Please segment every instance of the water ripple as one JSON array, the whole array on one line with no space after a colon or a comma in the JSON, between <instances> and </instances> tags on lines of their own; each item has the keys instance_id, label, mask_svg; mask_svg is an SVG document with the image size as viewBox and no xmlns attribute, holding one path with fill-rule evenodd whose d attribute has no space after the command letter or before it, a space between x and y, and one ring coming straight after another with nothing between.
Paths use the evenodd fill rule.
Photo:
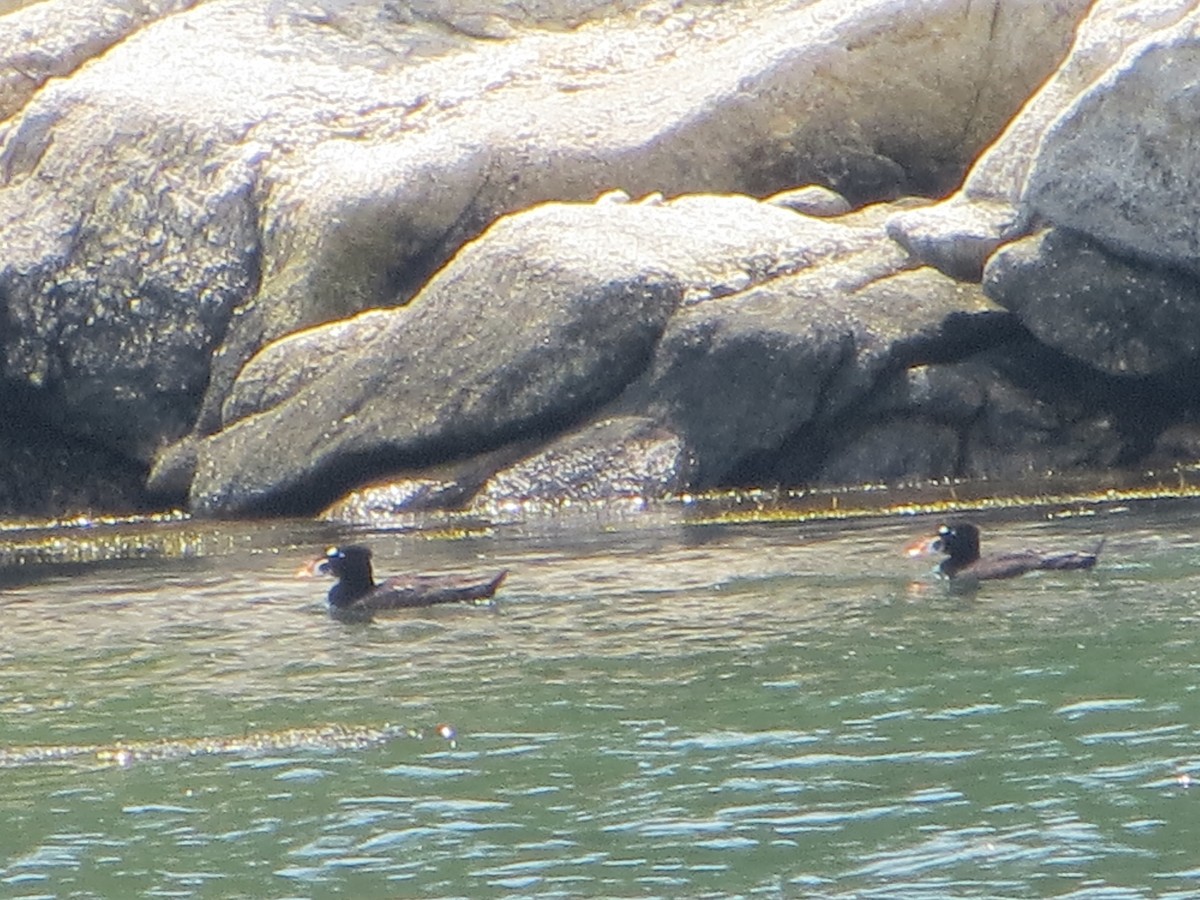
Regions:
<instances>
[{"instance_id":1,"label":"water ripple","mask_svg":"<svg viewBox=\"0 0 1200 900\"><path fill-rule=\"evenodd\" d=\"M1108 529L1113 572L997 583L968 599L923 586L895 549L929 522L893 521L866 526L674 524L641 530L568 536L496 531L442 541L417 533L357 535L375 546L382 570L458 571L503 563L514 571L496 607L420 610L352 628L328 620L312 584L292 581L296 553L286 549L220 560L90 569L36 583L27 578L5 589L0 711L11 746L43 752L7 767L0 805L0 882L9 893L67 897L92 888L117 896L202 895L519 896L782 896L922 898L1014 896L1190 896L1198 880L1189 842L1198 754L1185 700L1195 689L1194 647L1180 624L1200 621L1200 583L1189 516L1178 509L1164 517L991 523L997 544L1075 546L1098 524ZM101 766L85 754L66 764L46 749L137 748L141 765ZM404 740L354 740L353 722L412 722Z\"/></svg>"}]
</instances>

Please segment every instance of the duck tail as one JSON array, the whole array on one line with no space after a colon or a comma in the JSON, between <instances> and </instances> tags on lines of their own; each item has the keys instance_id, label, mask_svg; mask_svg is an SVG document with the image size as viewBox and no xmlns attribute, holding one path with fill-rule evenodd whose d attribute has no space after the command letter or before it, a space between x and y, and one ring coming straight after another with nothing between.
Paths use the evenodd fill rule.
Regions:
<instances>
[{"instance_id":1,"label":"duck tail","mask_svg":"<svg viewBox=\"0 0 1200 900\"><path fill-rule=\"evenodd\" d=\"M509 569L503 569L498 572L489 583L487 597L492 596L508 577Z\"/></svg>"}]
</instances>

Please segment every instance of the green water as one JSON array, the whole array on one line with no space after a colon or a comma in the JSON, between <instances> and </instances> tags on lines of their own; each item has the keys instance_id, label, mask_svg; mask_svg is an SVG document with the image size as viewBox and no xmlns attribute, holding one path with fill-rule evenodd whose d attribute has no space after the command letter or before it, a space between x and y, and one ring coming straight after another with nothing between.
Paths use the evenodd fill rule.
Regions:
<instances>
[{"instance_id":1,"label":"green water","mask_svg":"<svg viewBox=\"0 0 1200 900\"><path fill-rule=\"evenodd\" d=\"M993 545L1089 548L1098 534L1109 538L1099 570L1044 574L987 586L975 596L951 595L897 549L934 522L914 518L853 524L511 528L449 542L400 533L368 535L382 571L511 568L496 608L444 607L347 627L323 616L320 585L291 577L307 550L303 540L196 560L24 571L0 591L4 625L0 635L0 748L85 747L79 756L40 762L12 752L0 775L0 896L23 897L1114 897L1200 897L1200 739L1197 732L1197 618L1200 611L1200 504L1178 502L1138 505L1071 519L977 517ZM239 737L334 725L376 727L400 723L422 733L354 746L296 746L103 762L95 746ZM436 733L439 722L455 727L456 741Z\"/></svg>"}]
</instances>

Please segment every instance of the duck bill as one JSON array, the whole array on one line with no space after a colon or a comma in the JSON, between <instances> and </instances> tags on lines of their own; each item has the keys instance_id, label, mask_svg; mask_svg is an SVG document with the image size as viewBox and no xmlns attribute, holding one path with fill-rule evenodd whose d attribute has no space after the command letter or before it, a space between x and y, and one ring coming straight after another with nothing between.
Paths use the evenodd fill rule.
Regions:
<instances>
[{"instance_id":1,"label":"duck bill","mask_svg":"<svg viewBox=\"0 0 1200 900\"><path fill-rule=\"evenodd\" d=\"M321 567L326 561L326 557L322 556L313 559L305 563L293 573L295 578L313 578L323 574Z\"/></svg>"},{"instance_id":2,"label":"duck bill","mask_svg":"<svg viewBox=\"0 0 1200 900\"><path fill-rule=\"evenodd\" d=\"M940 551L940 535L932 535L917 539L905 546L904 551L906 556L912 558L933 555Z\"/></svg>"}]
</instances>

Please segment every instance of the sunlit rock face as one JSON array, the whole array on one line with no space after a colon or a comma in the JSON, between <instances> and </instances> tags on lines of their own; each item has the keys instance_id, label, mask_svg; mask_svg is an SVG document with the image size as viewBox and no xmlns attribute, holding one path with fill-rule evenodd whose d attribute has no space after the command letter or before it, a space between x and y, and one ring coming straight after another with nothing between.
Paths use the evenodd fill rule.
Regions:
<instances>
[{"instance_id":1,"label":"sunlit rock face","mask_svg":"<svg viewBox=\"0 0 1200 900\"><path fill-rule=\"evenodd\" d=\"M530 499L630 493L618 486L637 484L650 495L724 484L748 463L846 413L869 397L882 372L905 365L973 353L1012 333L1013 319L979 291L928 268L911 269L908 257L884 234L878 213L850 222L812 218L744 197L695 195L668 202L545 205L501 220L461 252L409 305L307 330L266 347L244 367L225 406L222 428L202 442L191 488L193 509L210 512L306 509L372 476L563 431L575 422L596 422L567 441L554 442L514 467L501 462L483 492L494 503L504 492ZM635 416L628 428L600 421L619 414Z\"/></svg>"},{"instance_id":2,"label":"sunlit rock face","mask_svg":"<svg viewBox=\"0 0 1200 900\"><path fill-rule=\"evenodd\" d=\"M889 234L923 261L956 277L977 282L992 251L1025 230L1031 211L1021 202L1044 137L1057 130L1066 112L1108 72L1121 63L1123 54L1148 36L1176 26L1194 11L1190 0L1102 0L1091 5L1075 33L1069 53L988 148L974 162L958 190L934 206L901 211L888 222ZM1086 177L1080 169L1062 171L1067 179Z\"/></svg>"},{"instance_id":3,"label":"sunlit rock face","mask_svg":"<svg viewBox=\"0 0 1200 900\"><path fill-rule=\"evenodd\" d=\"M209 511L320 505L352 485L395 465L420 465L472 451L480 452L536 432L552 432L615 396L640 370L682 294L681 285L660 262L648 217L643 216L646 240L604 244L603 236L562 227L562 212L546 207L494 226L492 239L474 242L409 306L303 332L267 348L244 369L247 397L235 386L224 427L203 443L191 491L194 508ZM328 330L334 343L346 341L342 353L323 355ZM283 389L262 391L263 383Z\"/></svg>"},{"instance_id":4,"label":"sunlit rock face","mask_svg":"<svg viewBox=\"0 0 1200 900\"><path fill-rule=\"evenodd\" d=\"M131 12L99 0L48 0L0 7L0 105L0 373L36 426L150 481L119 491L130 503L183 503L206 513L313 512L359 484L457 466L453 489L415 492L421 503L469 504L554 495L661 493L774 479L792 483L968 476L998 472L1020 457L1023 471L1126 463L1155 442L1153 430L1190 415L1185 394L1154 389L1195 379L1189 278L1195 277L1187 83L1197 13L1182 1L973 4L960 0L731 4L558 1L527 4L157 0ZM963 365L987 398L973 424L950 420L916 401L874 418L908 373ZM1076 409L1068 391L1039 391L1004 374L996 356L1028 342L1105 377L1092 407ZM1129 394L1160 398L1152 415L1131 412ZM1157 301L1161 316L1147 316L1122 285Z\"/></svg>"},{"instance_id":5,"label":"sunlit rock face","mask_svg":"<svg viewBox=\"0 0 1200 900\"><path fill-rule=\"evenodd\" d=\"M1040 340L1102 371L1120 375L1189 378L1200 362L1200 237L1195 226L1200 216L1200 169L1194 148L1200 113L1192 85L1200 65L1200 14L1191 8L1185 16L1132 42L1108 69L1061 110L1046 131L1033 158L1020 203L1023 218L1043 229L1002 249L990 262L984 279L989 294L1015 313Z\"/></svg>"}]
</instances>

